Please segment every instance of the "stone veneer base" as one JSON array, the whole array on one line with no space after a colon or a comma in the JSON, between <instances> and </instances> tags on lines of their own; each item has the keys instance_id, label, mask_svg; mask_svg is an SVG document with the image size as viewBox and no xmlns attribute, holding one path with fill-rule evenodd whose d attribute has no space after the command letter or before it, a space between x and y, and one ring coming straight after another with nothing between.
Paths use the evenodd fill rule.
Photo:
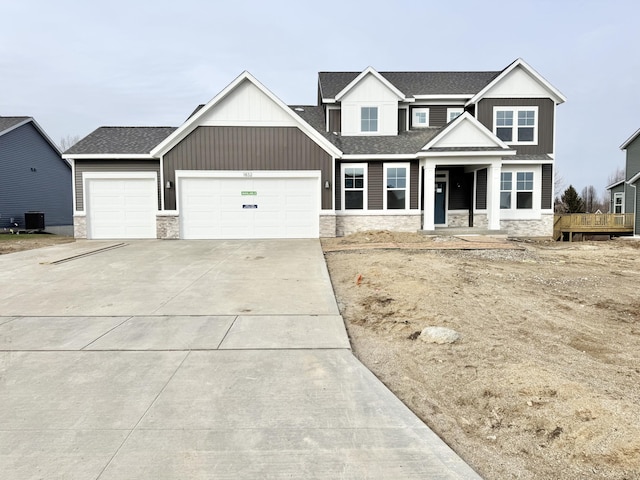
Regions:
<instances>
[{"instance_id":1,"label":"stone veneer base","mask_svg":"<svg viewBox=\"0 0 640 480\"><path fill-rule=\"evenodd\" d=\"M410 232L417 232L421 226L421 215L338 215L336 218L336 236L340 237L361 231L374 230L384 230Z\"/></svg>"}]
</instances>

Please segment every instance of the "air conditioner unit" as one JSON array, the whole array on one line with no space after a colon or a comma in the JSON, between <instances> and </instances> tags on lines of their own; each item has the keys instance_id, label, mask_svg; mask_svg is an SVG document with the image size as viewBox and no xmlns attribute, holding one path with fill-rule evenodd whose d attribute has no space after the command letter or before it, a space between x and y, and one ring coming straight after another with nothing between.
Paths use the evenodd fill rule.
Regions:
<instances>
[{"instance_id":1,"label":"air conditioner unit","mask_svg":"<svg viewBox=\"0 0 640 480\"><path fill-rule=\"evenodd\" d=\"M45 218L44 213L40 212L27 212L24 214L25 220L25 230L45 230Z\"/></svg>"}]
</instances>

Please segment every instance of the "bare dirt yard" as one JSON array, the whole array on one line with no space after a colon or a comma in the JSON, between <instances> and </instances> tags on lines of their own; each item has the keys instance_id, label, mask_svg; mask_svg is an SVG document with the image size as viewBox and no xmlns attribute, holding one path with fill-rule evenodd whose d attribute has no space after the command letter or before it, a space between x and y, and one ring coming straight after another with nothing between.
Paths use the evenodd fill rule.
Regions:
<instances>
[{"instance_id":1,"label":"bare dirt yard","mask_svg":"<svg viewBox=\"0 0 640 480\"><path fill-rule=\"evenodd\" d=\"M49 246L64 243L69 243L75 241L73 237L62 236L46 234L18 234L20 235L0 233L0 255Z\"/></svg>"},{"instance_id":2,"label":"bare dirt yard","mask_svg":"<svg viewBox=\"0 0 640 480\"><path fill-rule=\"evenodd\" d=\"M640 479L640 242L632 240L576 243L502 241L503 247L480 237L461 239L368 231L348 237L322 240L332 281L356 356L485 479ZM448 327L462 336L451 344L426 343L418 335L427 326Z\"/></svg>"}]
</instances>

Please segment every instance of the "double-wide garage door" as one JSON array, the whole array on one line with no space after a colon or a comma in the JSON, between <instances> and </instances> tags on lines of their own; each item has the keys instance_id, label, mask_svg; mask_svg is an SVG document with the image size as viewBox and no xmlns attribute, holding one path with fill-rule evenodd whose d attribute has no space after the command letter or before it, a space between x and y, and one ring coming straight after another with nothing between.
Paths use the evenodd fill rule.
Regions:
<instances>
[{"instance_id":1,"label":"double-wide garage door","mask_svg":"<svg viewBox=\"0 0 640 480\"><path fill-rule=\"evenodd\" d=\"M318 176L302 177L233 178L191 177L180 178L178 188L181 238L190 239L237 239L260 238L317 238L319 234L319 183Z\"/></svg>"}]
</instances>

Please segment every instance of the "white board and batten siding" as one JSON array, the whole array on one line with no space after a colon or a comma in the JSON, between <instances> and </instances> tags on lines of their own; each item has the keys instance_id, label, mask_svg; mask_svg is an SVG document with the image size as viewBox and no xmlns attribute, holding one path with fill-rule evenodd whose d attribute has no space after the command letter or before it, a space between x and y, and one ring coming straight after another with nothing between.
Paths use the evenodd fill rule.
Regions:
<instances>
[{"instance_id":1,"label":"white board and batten siding","mask_svg":"<svg viewBox=\"0 0 640 480\"><path fill-rule=\"evenodd\" d=\"M341 114L342 134L346 136L357 135L398 135L398 96L373 75L369 74L356 85L341 99ZM378 107L378 132L361 132L361 107Z\"/></svg>"},{"instance_id":2,"label":"white board and batten siding","mask_svg":"<svg viewBox=\"0 0 640 480\"><path fill-rule=\"evenodd\" d=\"M186 239L319 238L320 172L184 172L177 171L178 203L181 238Z\"/></svg>"},{"instance_id":3,"label":"white board and batten siding","mask_svg":"<svg viewBox=\"0 0 640 480\"><path fill-rule=\"evenodd\" d=\"M95 173L85 173L83 178L86 203L85 208L87 220L87 239L147 239L156 238L157 190L157 178L155 173L144 173L136 174L128 173L119 175L112 173L105 174Z\"/></svg>"}]
</instances>

